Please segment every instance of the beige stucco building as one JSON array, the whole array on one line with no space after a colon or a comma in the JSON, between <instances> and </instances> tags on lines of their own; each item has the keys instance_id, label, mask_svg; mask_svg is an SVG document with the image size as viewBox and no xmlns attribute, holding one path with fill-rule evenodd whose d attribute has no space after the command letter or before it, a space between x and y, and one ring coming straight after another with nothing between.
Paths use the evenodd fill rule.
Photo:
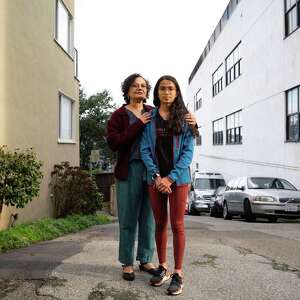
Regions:
<instances>
[{"instance_id":1,"label":"beige stucco building","mask_svg":"<svg viewBox=\"0 0 300 300\"><path fill-rule=\"evenodd\" d=\"M25 222L52 215L52 206L49 193L50 174L55 163L63 161L70 161L72 165L79 165L79 84L76 72L77 53L73 46L74 10L74 0L54 0L50 1L32 0L0 0L0 145L8 145L9 149L34 147L38 157L43 163L43 178L39 197L35 199L23 209L16 210L10 207L4 207L0 216L0 229L7 228L12 213L18 212L18 223Z\"/></svg>"}]
</instances>

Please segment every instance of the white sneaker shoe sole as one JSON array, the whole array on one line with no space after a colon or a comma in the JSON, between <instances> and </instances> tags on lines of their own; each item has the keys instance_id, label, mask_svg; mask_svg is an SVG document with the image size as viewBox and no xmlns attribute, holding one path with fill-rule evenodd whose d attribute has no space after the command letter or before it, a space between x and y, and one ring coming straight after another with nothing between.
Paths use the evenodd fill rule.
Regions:
<instances>
[{"instance_id":1,"label":"white sneaker shoe sole","mask_svg":"<svg viewBox=\"0 0 300 300\"><path fill-rule=\"evenodd\" d=\"M171 276L168 272L162 279L162 280L156 283L151 283L150 281L150 285L153 286L158 287L164 284L164 282L165 282L171 278Z\"/></svg>"},{"instance_id":2,"label":"white sneaker shoe sole","mask_svg":"<svg viewBox=\"0 0 300 300\"><path fill-rule=\"evenodd\" d=\"M181 294L183 290L183 284L179 290L175 292L171 292L167 291L167 294L173 296L175 296Z\"/></svg>"}]
</instances>

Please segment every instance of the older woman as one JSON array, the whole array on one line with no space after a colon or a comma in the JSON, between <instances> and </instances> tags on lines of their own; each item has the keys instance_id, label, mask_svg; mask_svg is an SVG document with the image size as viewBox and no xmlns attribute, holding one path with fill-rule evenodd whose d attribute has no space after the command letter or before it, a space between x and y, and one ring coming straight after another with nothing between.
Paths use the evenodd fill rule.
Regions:
<instances>
[{"instance_id":1,"label":"older woman","mask_svg":"<svg viewBox=\"0 0 300 300\"><path fill-rule=\"evenodd\" d=\"M145 124L149 122L151 117L149 112L152 108L144 104L149 94L150 86L148 81L138 74L133 74L126 78L122 85L123 96L126 103L112 114L107 126L107 140L108 144L113 151L118 151L118 157L115 169L118 213L120 238L119 239L119 260L123 266L123 279L128 280L134 280L135 276L133 268L134 256L134 247L136 231L138 226L138 245L136 258L140 263L140 269L151 273L155 270L151 263L154 250L154 225L152 212L144 179L145 177L145 169L140 157L140 150L139 152L141 134Z\"/></svg>"}]
</instances>

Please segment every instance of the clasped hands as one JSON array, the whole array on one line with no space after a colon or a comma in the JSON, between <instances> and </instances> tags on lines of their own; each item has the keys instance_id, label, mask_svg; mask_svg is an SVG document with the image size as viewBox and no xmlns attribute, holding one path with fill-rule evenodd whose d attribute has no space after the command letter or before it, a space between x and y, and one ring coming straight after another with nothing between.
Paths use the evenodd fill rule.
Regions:
<instances>
[{"instance_id":1,"label":"clasped hands","mask_svg":"<svg viewBox=\"0 0 300 300\"><path fill-rule=\"evenodd\" d=\"M166 177L161 178L159 175L155 180L155 186L158 190L160 192L166 194L170 194L172 192L171 187L171 186L173 182L170 178L166 176Z\"/></svg>"}]
</instances>

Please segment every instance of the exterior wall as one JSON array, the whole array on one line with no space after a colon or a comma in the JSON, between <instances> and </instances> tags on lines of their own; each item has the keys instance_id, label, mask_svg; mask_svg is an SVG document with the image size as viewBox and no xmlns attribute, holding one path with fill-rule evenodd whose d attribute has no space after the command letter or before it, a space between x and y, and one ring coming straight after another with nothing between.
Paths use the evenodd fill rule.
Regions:
<instances>
[{"instance_id":1,"label":"exterior wall","mask_svg":"<svg viewBox=\"0 0 300 300\"><path fill-rule=\"evenodd\" d=\"M234 176L252 175L273 176L283 177L291 181L296 187L300 189L300 143L294 143L286 142L286 102L285 91L300 84L300 58L299 54L300 30L298 30L285 39L284 32L284 0L255 0L240 2L231 16L216 42L190 83L188 90L189 107L193 107L193 98L200 87L203 92L203 106L195 112L200 124L203 128L202 145L196 147L193 163L193 169L199 162L199 169L222 172L227 179ZM241 63L241 76L225 87L225 70L223 77L223 90L212 98L212 74L222 62L225 68L225 59L240 41ZM226 145L226 115L242 109L243 144L239 145ZM224 118L223 145L213 145L213 135L212 122L222 117Z\"/></svg>"},{"instance_id":2,"label":"exterior wall","mask_svg":"<svg viewBox=\"0 0 300 300\"><path fill-rule=\"evenodd\" d=\"M0 144L5 140L6 122L5 123L6 113L6 108L4 100L5 98L5 93L6 91L4 87L5 87L6 83L5 73L6 67L6 58L5 60L6 52L6 48L2 46L2 42L6 39L5 25L6 21L6 13L5 15L6 4L4 1L0 1L0 41L1 45L0 50Z\"/></svg>"},{"instance_id":3,"label":"exterior wall","mask_svg":"<svg viewBox=\"0 0 300 300\"><path fill-rule=\"evenodd\" d=\"M5 32L0 37L4 42L5 53L4 58L6 65L5 73L0 73L1 83L3 77L5 78L4 92L1 96L0 108L5 120L4 127L0 129L0 144L7 144L10 149L34 147L39 159L43 161L43 172L44 176L39 197L26 206L25 209L19 210L12 208L4 207L0 220L0 229L6 227L12 212L17 212L19 216L19 222L24 222L43 217L52 215L52 207L49 194L49 187L50 175L54 164L63 161L69 161L74 165L79 165L79 107L78 82L74 77L74 61L59 45L54 39L55 35L55 1L30 0L30 4L25 0L2 0L1 5L6 5L5 14L6 19L4 28ZM64 144L58 143L59 131L59 91L74 100L74 108L75 134L76 142L71 144ZM74 0L63 1L74 17ZM4 57L0 51L0 59ZM1 110L4 104L5 112Z\"/></svg>"}]
</instances>

